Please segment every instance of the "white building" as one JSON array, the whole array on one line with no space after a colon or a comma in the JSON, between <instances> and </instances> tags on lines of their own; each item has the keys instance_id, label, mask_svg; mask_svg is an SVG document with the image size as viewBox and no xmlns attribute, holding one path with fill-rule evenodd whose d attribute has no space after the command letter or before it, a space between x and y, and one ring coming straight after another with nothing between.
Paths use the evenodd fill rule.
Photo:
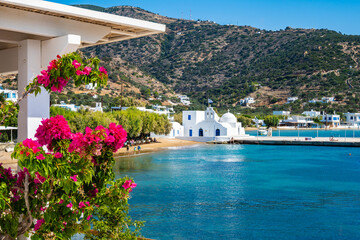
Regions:
<instances>
[{"instance_id":1,"label":"white building","mask_svg":"<svg viewBox=\"0 0 360 240\"><path fill-rule=\"evenodd\" d=\"M290 103L294 102L299 99L297 98L299 97L291 97L287 98L287 104Z\"/></svg>"},{"instance_id":2,"label":"white building","mask_svg":"<svg viewBox=\"0 0 360 240\"><path fill-rule=\"evenodd\" d=\"M181 103L187 106L191 105L191 103L188 96L184 95L179 95L178 98L179 98Z\"/></svg>"},{"instance_id":3,"label":"white building","mask_svg":"<svg viewBox=\"0 0 360 240\"><path fill-rule=\"evenodd\" d=\"M247 106L251 104L255 103L255 102L254 98L250 97L246 97L245 99L240 99L240 105L245 106Z\"/></svg>"},{"instance_id":4,"label":"white building","mask_svg":"<svg viewBox=\"0 0 360 240\"><path fill-rule=\"evenodd\" d=\"M349 112L344 114L346 118L346 123L351 124L349 125L358 126L359 128L360 124L360 113L349 113Z\"/></svg>"},{"instance_id":5,"label":"white building","mask_svg":"<svg viewBox=\"0 0 360 240\"><path fill-rule=\"evenodd\" d=\"M304 127L311 127L313 124L314 123L312 117L307 116L303 116L293 115L288 118L281 121L281 125L284 126Z\"/></svg>"},{"instance_id":6,"label":"white building","mask_svg":"<svg viewBox=\"0 0 360 240\"><path fill-rule=\"evenodd\" d=\"M176 137L180 137L184 136L184 128L180 123L176 122L171 122L172 126L172 127L169 134L167 135L157 135L153 133L150 134L150 137L166 137L171 138Z\"/></svg>"},{"instance_id":7,"label":"white building","mask_svg":"<svg viewBox=\"0 0 360 240\"><path fill-rule=\"evenodd\" d=\"M334 114L327 114L325 113L320 116L320 118L321 122L325 124L325 126L332 127L336 127L340 126L340 115Z\"/></svg>"},{"instance_id":8,"label":"white building","mask_svg":"<svg viewBox=\"0 0 360 240\"><path fill-rule=\"evenodd\" d=\"M17 90L13 90L3 89L0 85L0 94L3 94L6 101L10 101L15 102L18 100L18 92Z\"/></svg>"},{"instance_id":9,"label":"white building","mask_svg":"<svg viewBox=\"0 0 360 240\"><path fill-rule=\"evenodd\" d=\"M168 119L173 120L173 114L175 113L172 107L162 106L157 105L153 105L152 108L154 109L148 109L145 107L136 107L136 109L137 109L144 112L149 112L159 114L163 114L167 115ZM126 110L131 107L123 107L119 108L121 107L112 107L111 109L113 110Z\"/></svg>"},{"instance_id":10,"label":"white building","mask_svg":"<svg viewBox=\"0 0 360 240\"><path fill-rule=\"evenodd\" d=\"M205 111L183 111L183 119L184 133L184 137L195 137L201 142L200 138L204 138L204 141L209 141L213 140L217 137L224 137L229 138L234 137L245 136L245 131L244 129L233 114L229 112L224 114L221 118L219 117L212 107L208 107Z\"/></svg>"},{"instance_id":11,"label":"white building","mask_svg":"<svg viewBox=\"0 0 360 240\"><path fill-rule=\"evenodd\" d=\"M284 116L289 116L290 115L290 111L273 111L273 115Z\"/></svg>"},{"instance_id":12,"label":"white building","mask_svg":"<svg viewBox=\"0 0 360 240\"><path fill-rule=\"evenodd\" d=\"M85 84L85 89L89 90L93 90L96 89L97 85L97 83L93 84L94 83L90 83L86 85Z\"/></svg>"},{"instance_id":13,"label":"white building","mask_svg":"<svg viewBox=\"0 0 360 240\"><path fill-rule=\"evenodd\" d=\"M322 103L328 103L336 101L335 100L335 98L333 97L323 97L321 100Z\"/></svg>"},{"instance_id":14,"label":"white building","mask_svg":"<svg viewBox=\"0 0 360 240\"><path fill-rule=\"evenodd\" d=\"M315 104L316 103L320 101L321 100L313 99L311 100L310 100L307 102Z\"/></svg>"},{"instance_id":15,"label":"white building","mask_svg":"<svg viewBox=\"0 0 360 240\"><path fill-rule=\"evenodd\" d=\"M308 116L314 118L320 116L320 112L316 111L315 112L312 108L311 111L304 111L302 114L306 116Z\"/></svg>"},{"instance_id":16,"label":"white building","mask_svg":"<svg viewBox=\"0 0 360 240\"><path fill-rule=\"evenodd\" d=\"M50 106L58 107L73 111L78 111L79 107L80 108L79 106L75 106L75 104L65 104L65 102L63 101L61 101L60 104L53 104Z\"/></svg>"}]
</instances>

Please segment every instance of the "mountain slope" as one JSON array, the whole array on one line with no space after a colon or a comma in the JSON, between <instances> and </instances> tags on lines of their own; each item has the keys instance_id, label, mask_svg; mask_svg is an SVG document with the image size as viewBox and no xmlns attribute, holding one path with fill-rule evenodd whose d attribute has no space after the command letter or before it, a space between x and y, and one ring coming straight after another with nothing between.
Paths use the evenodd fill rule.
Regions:
<instances>
[{"instance_id":1,"label":"mountain slope","mask_svg":"<svg viewBox=\"0 0 360 240\"><path fill-rule=\"evenodd\" d=\"M287 97L297 96L304 102L316 97L339 95L343 103L349 103L349 107L360 109L352 104L353 100L358 98L360 88L358 58L359 60L360 37L344 35L330 30L300 29L293 29L289 28L279 31L266 31L246 26L221 25L208 21L194 21L169 18L134 7L121 6L104 9L104 12L167 24L167 33L89 48L84 51L88 54L97 54L100 58L119 59L137 67L177 92L187 94L197 101L204 104L207 98L211 98L218 107L225 108L236 105L239 99L257 91L259 85L274 90L288 93ZM261 100L260 105L276 104L283 103L287 95L282 95L279 99L270 97L266 100Z\"/></svg>"}]
</instances>

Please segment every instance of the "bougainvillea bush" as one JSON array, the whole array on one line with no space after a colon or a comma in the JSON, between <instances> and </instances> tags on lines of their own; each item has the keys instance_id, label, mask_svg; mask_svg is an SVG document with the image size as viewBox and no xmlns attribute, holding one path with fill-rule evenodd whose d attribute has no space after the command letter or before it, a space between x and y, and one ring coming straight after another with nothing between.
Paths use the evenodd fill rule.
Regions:
<instances>
[{"instance_id":1,"label":"bougainvillea bush","mask_svg":"<svg viewBox=\"0 0 360 240\"><path fill-rule=\"evenodd\" d=\"M58 115L49 119L43 119L36 132L35 139L27 139L16 145L12 157L18 160L20 171L14 173L9 169L5 169L0 165L0 239L14 239L18 236L24 234L32 239L70 239L74 234L83 233L86 239L137 239L142 222L132 221L128 215L130 193L136 185L133 180L127 177L115 180L113 169L114 161L113 153L122 147L126 139L127 133L121 126L113 123L107 128L99 126L94 129L86 128L85 133L72 133L68 124L63 116ZM84 83L88 83L85 77L94 78L90 81L103 84L102 80L107 78L106 70L95 66L98 70L92 73L93 69L86 68L76 54L70 56L59 57L51 63L47 71L43 71L34 81L27 90L32 89L38 90L38 86L44 86L47 91L61 91L71 76L80 76L78 80ZM67 64L62 65L58 62L67 60Z\"/></svg>"}]
</instances>

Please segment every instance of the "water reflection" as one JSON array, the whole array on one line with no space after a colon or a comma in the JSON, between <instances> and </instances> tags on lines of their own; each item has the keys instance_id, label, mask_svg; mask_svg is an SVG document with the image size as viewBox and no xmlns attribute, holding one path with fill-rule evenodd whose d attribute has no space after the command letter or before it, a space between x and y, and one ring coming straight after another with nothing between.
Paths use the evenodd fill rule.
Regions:
<instances>
[{"instance_id":1,"label":"water reflection","mask_svg":"<svg viewBox=\"0 0 360 240\"><path fill-rule=\"evenodd\" d=\"M114 167L115 174L128 173L135 172L139 172L153 170L155 169L157 165L153 163L153 156L149 155L143 155L145 156L133 157L121 157L117 158Z\"/></svg>"}]
</instances>

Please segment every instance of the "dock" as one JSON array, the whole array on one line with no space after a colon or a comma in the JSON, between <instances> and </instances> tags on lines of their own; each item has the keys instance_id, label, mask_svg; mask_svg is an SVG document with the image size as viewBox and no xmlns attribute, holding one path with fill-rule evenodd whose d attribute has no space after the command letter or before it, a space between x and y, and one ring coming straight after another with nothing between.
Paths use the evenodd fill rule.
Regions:
<instances>
[{"instance_id":1,"label":"dock","mask_svg":"<svg viewBox=\"0 0 360 240\"><path fill-rule=\"evenodd\" d=\"M267 145L279 145L310 146L321 146L342 147L360 147L360 138L338 138L320 137L316 138L302 137L279 137L275 136L271 137L256 137L248 136L250 137L235 138L229 141L213 141L207 143L214 144L244 144Z\"/></svg>"}]
</instances>

